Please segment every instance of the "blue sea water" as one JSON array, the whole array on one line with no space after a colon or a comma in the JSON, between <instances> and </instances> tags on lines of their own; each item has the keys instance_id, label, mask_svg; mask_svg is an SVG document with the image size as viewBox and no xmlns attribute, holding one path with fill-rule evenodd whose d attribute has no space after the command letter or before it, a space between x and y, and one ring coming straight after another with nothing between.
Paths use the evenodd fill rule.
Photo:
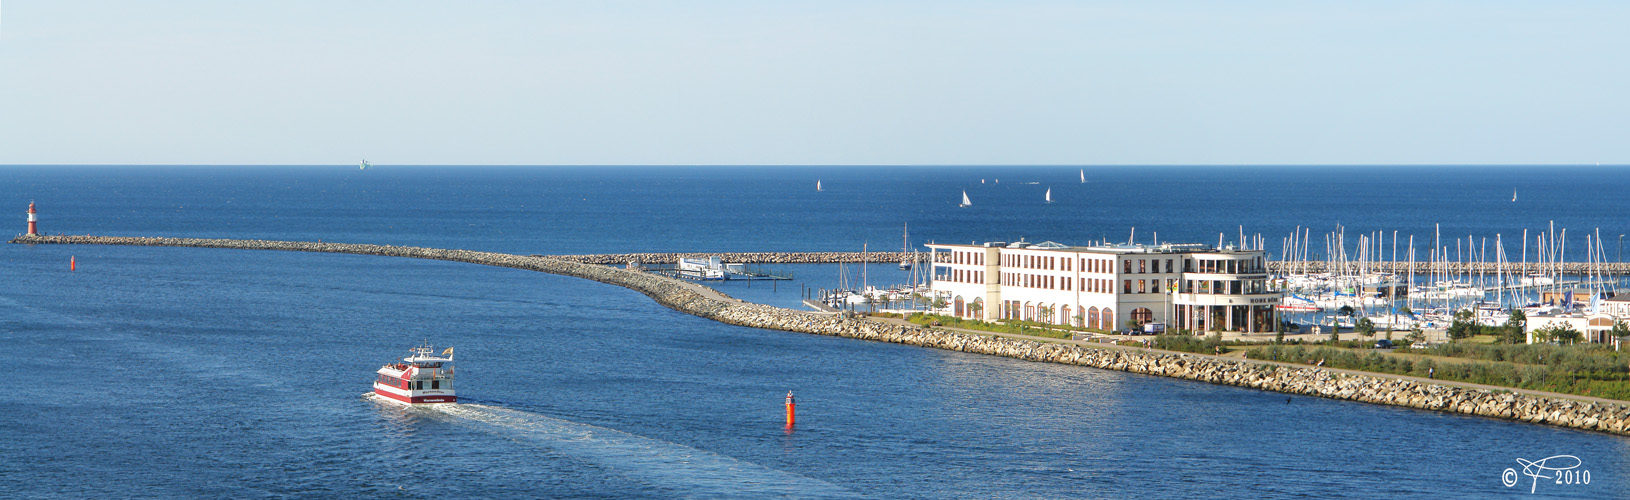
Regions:
<instances>
[{"instance_id":1,"label":"blue sea water","mask_svg":"<svg viewBox=\"0 0 1630 500\"><path fill-rule=\"evenodd\" d=\"M0 245L0 338L12 376L0 396L0 474L8 498L1121 498L1263 497L1270 498L1611 498L1627 496L1630 439L1608 435L895 345L734 327L674 312L626 289L552 275L455 263L360 256L178 248ZM1081 184L1075 167L977 167L575 168L379 166L365 171L341 167L0 167L0 202L15 205L17 233L28 201L38 202L42 230L49 233L315 240L432 246L519 253L898 249L901 224L910 223L913 241L1125 239L1132 230L1168 241L1234 240L1241 226L1276 243L1296 226L1427 235L1441 222L1444 235L1507 236L1557 223L1581 249L1585 232L1599 227L1610 253L1630 222L1615 201L1630 185L1630 172L1609 168L1201 167L1094 167ZM363 399L377 366L423 339L458 347L461 407L406 410ZM801 287L832 287L833 266L789 266L797 282L723 285L726 293L792 307ZM1566 454L1581 458L1591 484L1503 483L1500 474L1526 460ZM781 397L789 388L800 394L799 426L783 429ZM898 282L893 266L871 266L875 280ZM955 207L965 188L975 206Z\"/></svg>"}]
</instances>

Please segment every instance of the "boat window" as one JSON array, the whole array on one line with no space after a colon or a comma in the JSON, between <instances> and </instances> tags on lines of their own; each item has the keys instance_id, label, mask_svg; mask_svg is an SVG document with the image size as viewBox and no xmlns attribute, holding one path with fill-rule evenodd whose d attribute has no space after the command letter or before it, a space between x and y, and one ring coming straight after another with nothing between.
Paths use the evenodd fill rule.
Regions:
<instances>
[{"instance_id":1,"label":"boat window","mask_svg":"<svg viewBox=\"0 0 1630 500\"><path fill-rule=\"evenodd\" d=\"M440 389L439 385L440 380L432 380L432 384L431 388L434 389Z\"/></svg>"}]
</instances>

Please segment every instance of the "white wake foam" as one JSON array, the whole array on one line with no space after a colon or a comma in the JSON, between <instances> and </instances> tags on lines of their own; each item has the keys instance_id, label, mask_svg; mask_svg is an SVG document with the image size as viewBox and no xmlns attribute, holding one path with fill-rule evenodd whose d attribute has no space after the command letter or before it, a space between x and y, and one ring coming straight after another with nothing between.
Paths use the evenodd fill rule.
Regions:
<instances>
[{"instance_id":1,"label":"white wake foam","mask_svg":"<svg viewBox=\"0 0 1630 500\"><path fill-rule=\"evenodd\" d=\"M640 436L616 430L558 419L523 411L476 404L433 405L430 409L484 425L506 436L530 440L560 453L592 464L662 490L664 494L682 498L755 498L778 497L809 498L856 498L860 496L834 484L670 442Z\"/></svg>"}]
</instances>

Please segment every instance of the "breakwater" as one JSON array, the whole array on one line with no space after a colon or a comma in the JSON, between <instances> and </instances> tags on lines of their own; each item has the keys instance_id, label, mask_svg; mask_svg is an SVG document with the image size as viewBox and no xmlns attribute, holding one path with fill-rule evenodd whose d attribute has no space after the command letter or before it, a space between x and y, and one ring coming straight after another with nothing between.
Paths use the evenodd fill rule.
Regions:
<instances>
[{"instance_id":1,"label":"breakwater","mask_svg":"<svg viewBox=\"0 0 1630 500\"><path fill-rule=\"evenodd\" d=\"M633 289L675 310L734 325L869 340L1185 379L1287 393L1484 416L1625 435L1630 435L1630 407L1503 391L1487 391L1452 385L1431 384L1384 376L1353 374L1307 367L1175 353L1036 341L958 332L826 314L798 311L739 301L714 290L672 278L555 258L460 250L380 245L254 240L72 236L24 236L13 239L11 243L161 246L342 253L443 260L521 269L571 276Z\"/></svg>"},{"instance_id":2,"label":"breakwater","mask_svg":"<svg viewBox=\"0 0 1630 500\"><path fill-rule=\"evenodd\" d=\"M579 263L605 265L622 265L632 262L644 264L675 264L682 258L704 259L717 255L725 263L803 264L844 263L898 263L904 260L912 260L914 255L901 252L732 252L706 253L694 252L690 253L646 253L567 255L550 255L551 258ZM929 254L919 253L915 255L916 261L926 262Z\"/></svg>"}]
</instances>

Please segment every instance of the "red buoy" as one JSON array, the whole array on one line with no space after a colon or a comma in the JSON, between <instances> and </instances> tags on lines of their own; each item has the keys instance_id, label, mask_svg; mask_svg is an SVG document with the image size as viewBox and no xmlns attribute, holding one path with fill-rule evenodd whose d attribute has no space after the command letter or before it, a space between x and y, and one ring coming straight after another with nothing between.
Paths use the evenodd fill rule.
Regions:
<instances>
[{"instance_id":1,"label":"red buoy","mask_svg":"<svg viewBox=\"0 0 1630 500\"><path fill-rule=\"evenodd\" d=\"M793 427L795 423L795 411L796 405L794 396L791 390L789 391L786 397L786 426L789 428Z\"/></svg>"},{"instance_id":2,"label":"red buoy","mask_svg":"<svg viewBox=\"0 0 1630 500\"><path fill-rule=\"evenodd\" d=\"M34 236L38 236L37 227L37 219L35 205L32 201L27 212L27 222L28 224L27 235Z\"/></svg>"},{"instance_id":3,"label":"red buoy","mask_svg":"<svg viewBox=\"0 0 1630 500\"><path fill-rule=\"evenodd\" d=\"M76 264L75 257L71 255L70 260L70 271L75 271L76 269Z\"/></svg>"}]
</instances>

